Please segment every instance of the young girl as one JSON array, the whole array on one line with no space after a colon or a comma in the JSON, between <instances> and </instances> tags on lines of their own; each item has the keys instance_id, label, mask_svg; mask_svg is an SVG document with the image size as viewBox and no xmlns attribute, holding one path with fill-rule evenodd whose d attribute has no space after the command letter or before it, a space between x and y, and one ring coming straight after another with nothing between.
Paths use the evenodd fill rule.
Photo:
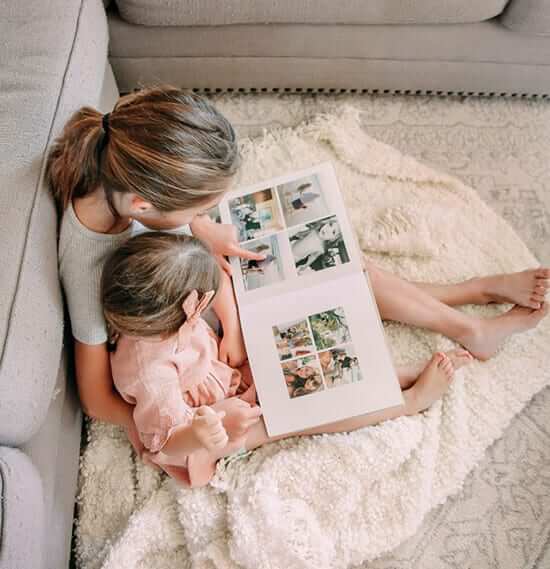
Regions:
<instances>
[{"instance_id":1,"label":"young girl","mask_svg":"<svg viewBox=\"0 0 550 569\"><path fill-rule=\"evenodd\" d=\"M186 486L202 486L211 479L217 459L243 447L250 449L275 439L267 436L256 402L256 395L248 366L232 367L220 358L218 337L200 316L211 302L226 305L228 313L236 310L233 292L229 283L225 282L216 262L204 245L190 236L150 233L133 237L111 254L104 266L101 286L104 315L115 345L111 357L111 367L115 384L122 397L134 407L133 414L139 436L148 451L148 458ZM446 391L454 371L453 362L446 354L437 354L428 366L404 393L405 405L296 434L307 434L350 430L386 419L422 411ZM292 397L314 392L321 386L314 368L304 365L294 371ZM472 359L466 351L453 354L456 367ZM240 327L222 325L224 336L240 335Z\"/></svg>"},{"instance_id":2,"label":"young girl","mask_svg":"<svg viewBox=\"0 0 550 569\"><path fill-rule=\"evenodd\" d=\"M104 115L88 106L76 111L50 149L47 165L47 178L62 215L59 243L59 271L67 301L75 347L76 380L83 409L90 416L123 426L137 451L143 449L133 419L133 407L121 398L114 388L107 346L107 333L100 301L99 282L105 256L127 240L136 230L138 223L153 229L173 229L189 223L193 234L208 243L222 266L230 271L225 255L261 260L263 256L239 248L234 227L212 223L204 213L219 201L230 187L239 164L237 144L231 124L204 98L169 85L162 85L143 89L120 98L111 112ZM366 266L382 318L395 320L440 332L463 344L475 357L490 358L507 335L534 327L546 311L543 302L550 278L550 269L540 269L480 278L449 285L407 282L368 262ZM476 318L454 309L455 304L506 302L519 305L501 316L491 319ZM239 338L224 337L220 346L220 357L235 366L245 358L244 349ZM409 369L410 378L418 375L418 367ZM228 314L226 321L236 316Z\"/></svg>"}]
</instances>

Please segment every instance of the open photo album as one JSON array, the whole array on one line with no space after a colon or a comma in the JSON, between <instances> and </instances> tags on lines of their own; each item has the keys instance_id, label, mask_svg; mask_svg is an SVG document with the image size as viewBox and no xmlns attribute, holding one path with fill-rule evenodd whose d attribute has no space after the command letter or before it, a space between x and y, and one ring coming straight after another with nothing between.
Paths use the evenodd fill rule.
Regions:
<instances>
[{"instance_id":1,"label":"open photo album","mask_svg":"<svg viewBox=\"0 0 550 569\"><path fill-rule=\"evenodd\" d=\"M235 224L241 247L266 255L261 261L232 258L233 277L245 343L268 434L273 436L295 432L401 404L403 400L378 311L367 277L363 271L359 249L345 210L332 163L326 163L233 191L219 204L221 222Z\"/></svg>"}]
</instances>

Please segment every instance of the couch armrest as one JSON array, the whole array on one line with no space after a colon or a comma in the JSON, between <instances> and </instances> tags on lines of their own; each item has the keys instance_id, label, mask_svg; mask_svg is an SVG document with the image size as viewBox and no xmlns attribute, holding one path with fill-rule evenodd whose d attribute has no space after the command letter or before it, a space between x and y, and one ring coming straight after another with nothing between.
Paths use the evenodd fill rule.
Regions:
<instances>
[{"instance_id":1,"label":"couch armrest","mask_svg":"<svg viewBox=\"0 0 550 569\"><path fill-rule=\"evenodd\" d=\"M38 472L28 457L22 452L17 449L0 446L0 569L39 568L43 566L42 553L42 540L45 521L44 516L42 483Z\"/></svg>"},{"instance_id":2,"label":"couch armrest","mask_svg":"<svg viewBox=\"0 0 550 569\"><path fill-rule=\"evenodd\" d=\"M512 30L537 35L550 35L550 2L547 0L511 0L500 18L502 24Z\"/></svg>"},{"instance_id":3,"label":"couch armrest","mask_svg":"<svg viewBox=\"0 0 550 569\"><path fill-rule=\"evenodd\" d=\"M53 201L44 182L45 158L49 145L72 113L83 105L98 106L107 57L108 35L106 16L102 0L50 0L46 2L39 0L4 0L0 5L0 160L0 444L19 446L29 440L38 430L46 417L52 398L61 355L63 331L63 306L58 274L57 247L57 216Z\"/></svg>"}]
</instances>

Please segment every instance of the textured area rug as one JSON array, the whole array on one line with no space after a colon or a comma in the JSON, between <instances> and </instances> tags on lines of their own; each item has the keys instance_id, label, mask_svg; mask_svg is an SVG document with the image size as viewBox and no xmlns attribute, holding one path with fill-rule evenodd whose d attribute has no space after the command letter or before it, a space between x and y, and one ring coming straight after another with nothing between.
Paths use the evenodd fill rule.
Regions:
<instances>
[{"instance_id":1,"label":"textured area rug","mask_svg":"<svg viewBox=\"0 0 550 569\"><path fill-rule=\"evenodd\" d=\"M550 264L550 102L505 98L391 96L350 94L328 95L218 94L211 97L213 101L235 126L240 137L256 136L275 127L293 127L321 112L334 112L344 104L351 104L361 110L361 125L370 135L429 165L454 175L476 190L487 203L511 224L540 262Z\"/></svg>"},{"instance_id":2,"label":"textured area rug","mask_svg":"<svg viewBox=\"0 0 550 569\"><path fill-rule=\"evenodd\" d=\"M548 382L550 325L547 318L536 331L512 338L494 360L459 371L449 395L421 416L400 419L354 433L285 441L259 449L249 458L221 464L214 485L196 492L177 490L148 469L133 463L129 447L118 431L97 423L90 426L90 440L83 457L78 533L78 557L83 567L171 567L193 562L196 567L344 567L380 556L414 534L426 513L461 488L464 478L525 403ZM334 163L362 248L375 262L413 280L449 282L479 274L521 269L538 264L510 227L487 208L474 191L454 179L434 171L366 136L360 128L357 112L349 108L337 116L324 116L298 129L277 131L256 142L244 141L243 184L329 159ZM424 357L432 351L449 347L451 342L435 334L391 324L385 327L398 362ZM542 527L529 547L541 550L549 528ZM502 307L467 307L469 311L487 316L496 314Z\"/></svg>"},{"instance_id":3,"label":"textured area rug","mask_svg":"<svg viewBox=\"0 0 550 569\"><path fill-rule=\"evenodd\" d=\"M321 111L330 112L349 102L363 111L361 117L362 126L369 134L428 164L458 177L475 189L485 202L507 220L542 263L550 263L550 102L508 98L440 97L349 94L323 95L217 94L212 96L215 103L231 120L240 136L253 136L273 127L292 127ZM527 553L522 567L530 567L533 557L529 544L540 539L531 524L532 518L527 507L517 508L511 493L526 492L526 486L547 484L550 463L539 458L550 453L550 390L546 389L528 406L467 479L468 499L461 493L451 498L428 517L413 538L380 560L361 566L376 569L423 569L427 567L482 569L492 567L517 568L515 552L520 548ZM510 442L517 423L531 452L523 453L521 447ZM550 540L535 565L539 569L548 569L550 565ZM510 537L494 530L499 512L505 514ZM523 428L537 424L540 428ZM521 533L521 542L515 537Z\"/></svg>"}]
</instances>

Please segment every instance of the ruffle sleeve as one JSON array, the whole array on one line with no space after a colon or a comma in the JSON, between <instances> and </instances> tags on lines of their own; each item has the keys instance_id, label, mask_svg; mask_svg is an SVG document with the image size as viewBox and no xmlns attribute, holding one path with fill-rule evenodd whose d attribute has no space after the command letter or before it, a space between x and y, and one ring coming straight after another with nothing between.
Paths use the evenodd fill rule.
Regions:
<instances>
[{"instance_id":1,"label":"ruffle sleeve","mask_svg":"<svg viewBox=\"0 0 550 569\"><path fill-rule=\"evenodd\" d=\"M140 381L139 392L135 398L134 419L141 439L146 448L152 453L160 452L175 429L190 424L193 419L194 411L183 399L177 372L174 368L171 374L164 373L162 377L157 376L150 379L145 378Z\"/></svg>"}]
</instances>

